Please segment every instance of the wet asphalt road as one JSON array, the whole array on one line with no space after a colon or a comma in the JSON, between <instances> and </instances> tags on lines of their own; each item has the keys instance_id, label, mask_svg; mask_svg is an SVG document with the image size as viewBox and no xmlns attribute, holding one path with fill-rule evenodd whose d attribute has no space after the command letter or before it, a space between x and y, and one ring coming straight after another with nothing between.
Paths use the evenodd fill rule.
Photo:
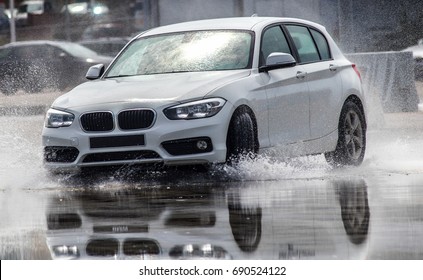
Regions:
<instances>
[{"instance_id":1,"label":"wet asphalt road","mask_svg":"<svg viewBox=\"0 0 423 280\"><path fill-rule=\"evenodd\" d=\"M2 163L0 167L0 259L39 259L64 258L95 259L180 259L205 257L229 259L423 259L423 151L423 113L405 113L384 115L382 123L369 131L367 152L363 165L355 168L331 169L321 155L281 161L261 157L254 162L244 162L236 167L216 167L207 172L187 170L172 170L149 172L126 168L117 171L80 176L67 176L49 177L42 168L40 132L43 124L43 116L0 116L0 153Z\"/></svg>"}]
</instances>

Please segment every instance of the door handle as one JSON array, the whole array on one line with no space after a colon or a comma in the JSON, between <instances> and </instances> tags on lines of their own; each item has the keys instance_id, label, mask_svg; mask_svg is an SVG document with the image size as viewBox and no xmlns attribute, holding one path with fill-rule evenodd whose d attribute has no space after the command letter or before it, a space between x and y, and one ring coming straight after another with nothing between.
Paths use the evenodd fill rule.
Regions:
<instances>
[{"instance_id":1,"label":"door handle","mask_svg":"<svg viewBox=\"0 0 423 280\"><path fill-rule=\"evenodd\" d=\"M336 71L338 68L338 66L333 64L330 64L329 66L329 70L332 71Z\"/></svg>"},{"instance_id":2,"label":"door handle","mask_svg":"<svg viewBox=\"0 0 423 280\"><path fill-rule=\"evenodd\" d=\"M296 74L296 77L299 79L304 79L306 77L307 73L307 72L298 71Z\"/></svg>"}]
</instances>

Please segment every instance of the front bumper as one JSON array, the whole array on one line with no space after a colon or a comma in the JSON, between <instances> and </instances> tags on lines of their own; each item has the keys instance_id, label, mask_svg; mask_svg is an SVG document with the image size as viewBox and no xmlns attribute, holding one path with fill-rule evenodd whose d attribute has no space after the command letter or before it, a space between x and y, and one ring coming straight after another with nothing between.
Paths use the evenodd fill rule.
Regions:
<instances>
[{"instance_id":1,"label":"front bumper","mask_svg":"<svg viewBox=\"0 0 423 280\"><path fill-rule=\"evenodd\" d=\"M215 163L226 162L226 140L230 117L232 113L231 106L224 106L218 114L209 118L190 120L168 120L161 112L157 112L157 117L153 126L147 129L124 131L117 127L109 132L85 132L81 127L80 122L76 119L70 127L49 128L43 127L42 140L44 148L44 164L47 169L59 171L70 171L77 170L82 167L123 165L130 164L148 164L185 165Z\"/></svg>"}]
</instances>

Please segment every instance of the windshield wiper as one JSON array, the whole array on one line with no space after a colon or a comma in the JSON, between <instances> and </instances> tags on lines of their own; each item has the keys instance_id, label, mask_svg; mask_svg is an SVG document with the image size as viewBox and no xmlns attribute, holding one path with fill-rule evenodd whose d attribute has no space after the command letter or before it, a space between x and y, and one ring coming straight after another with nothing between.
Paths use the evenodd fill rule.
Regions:
<instances>
[{"instance_id":1,"label":"windshield wiper","mask_svg":"<svg viewBox=\"0 0 423 280\"><path fill-rule=\"evenodd\" d=\"M107 79L108 78L119 78L124 77L137 76L133 74L129 74L127 75L122 75L108 76L104 77Z\"/></svg>"},{"instance_id":2,"label":"windshield wiper","mask_svg":"<svg viewBox=\"0 0 423 280\"><path fill-rule=\"evenodd\" d=\"M174 70L176 71L159 72L155 72L139 74L133 74L123 75L107 76L104 78L115 78L128 77L132 76L147 75L151 75L166 74L181 73L185 73L192 72L194 71L186 70Z\"/></svg>"}]
</instances>

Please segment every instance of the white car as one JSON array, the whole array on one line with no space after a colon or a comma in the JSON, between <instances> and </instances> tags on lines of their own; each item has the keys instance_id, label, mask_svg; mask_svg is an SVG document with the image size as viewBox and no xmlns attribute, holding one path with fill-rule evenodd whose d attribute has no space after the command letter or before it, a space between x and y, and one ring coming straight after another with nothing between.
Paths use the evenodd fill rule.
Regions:
<instances>
[{"instance_id":1,"label":"white car","mask_svg":"<svg viewBox=\"0 0 423 280\"><path fill-rule=\"evenodd\" d=\"M363 161L366 145L365 97L362 88L360 75L355 65L346 59L322 25L300 19L251 17L206 20L176 24L152 29L137 36L123 49L106 70L101 64L90 68L86 77L92 81L80 85L57 99L48 110L42 135L45 166L51 170L74 170L82 167L156 163L167 165L184 165L232 162L246 155L266 154L286 157L324 153L328 161L335 165L358 165Z\"/></svg>"}]
</instances>

